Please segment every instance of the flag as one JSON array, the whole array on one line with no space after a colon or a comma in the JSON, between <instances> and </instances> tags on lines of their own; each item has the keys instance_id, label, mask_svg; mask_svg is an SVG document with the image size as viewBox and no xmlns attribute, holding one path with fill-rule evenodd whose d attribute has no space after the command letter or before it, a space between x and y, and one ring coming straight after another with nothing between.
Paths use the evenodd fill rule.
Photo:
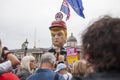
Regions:
<instances>
[{"instance_id":1,"label":"flag","mask_svg":"<svg viewBox=\"0 0 120 80\"><path fill-rule=\"evenodd\" d=\"M66 20L68 20L70 16L70 11L68 3L66 0L63 0L60 10L61 11L67 15Z\"/></svg>"},{"instance_id":2,"label":"flag","mask_svg":"<svg viewBox=\"0 0 120 80\"><path fill-rule=\"evenodd\" d=\"M67 1L71 6L76 13L83 18L85 18L83 11L84 9L82 4L82 0L67 0Z\"/></svg>"}]
</instances>

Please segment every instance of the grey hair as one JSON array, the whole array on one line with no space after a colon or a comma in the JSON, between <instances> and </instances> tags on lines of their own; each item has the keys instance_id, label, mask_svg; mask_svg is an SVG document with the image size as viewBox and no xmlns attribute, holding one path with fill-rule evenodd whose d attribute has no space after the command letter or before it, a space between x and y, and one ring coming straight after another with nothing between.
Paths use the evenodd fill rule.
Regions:
<instances>
[{"instance_id":1,"label":"grey hair","mask_svg":"<svg viewBox=\"0 0 120 80\"><path fill-rule=\"evenodd\" d=\"M54 62L55 64L56 59L54 55L51 53L48 52L44 54L41 56L41 61L39 62L44 63L53 63Z\"/></svg>"}]
</instances>

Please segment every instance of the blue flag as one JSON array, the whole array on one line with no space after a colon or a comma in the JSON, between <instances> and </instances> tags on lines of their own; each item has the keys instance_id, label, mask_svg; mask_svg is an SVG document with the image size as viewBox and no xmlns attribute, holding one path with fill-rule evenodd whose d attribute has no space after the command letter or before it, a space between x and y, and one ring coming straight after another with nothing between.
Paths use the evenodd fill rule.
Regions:
<instances>
[{"instance_id":1,"label":"blue flag","mask_svg":"<svg viewBox=\"0 0 120 80\"><path fill-rule=\"evenodd\" d=\"M61 11L67 15L66 20L68 20L70 16L70 12L68 2L65 0L63 0L60 10Z\"/></svg>"},{"instance_id":2,"label":"blue flag","mask_svg":"<svg viewBox=\"0 0 120 80\"><path fill-rule=\"evenodd\" d=\"M84 9L82 4L82 0L67 0L67 1L71 6L76 13L80 16L84 18L85 18L83 11Z\"/></svg>"}]
</instances>

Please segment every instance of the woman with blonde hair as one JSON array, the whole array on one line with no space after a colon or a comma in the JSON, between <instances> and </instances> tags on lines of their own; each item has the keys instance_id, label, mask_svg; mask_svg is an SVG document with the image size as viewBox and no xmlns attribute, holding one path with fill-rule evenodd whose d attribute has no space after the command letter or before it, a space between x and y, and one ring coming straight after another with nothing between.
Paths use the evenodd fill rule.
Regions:
<instances>
[{"instance_id":1,"label":"woman with blonde hair","mask_svg":"<svg viewBox=\"0 0 120 80\"><path fill-rule=\"evenodd\" d=\"M26 78L32 74L33 72L34 74L35 66L35 57L31 55L30 56L26 56L22 58L21 63L20 67L21 65L21 71L16 73L16 74L20 79L21 80L26 80Z\"/></svg>"},{"instance_id":2,"label":"woman with blonde hair","mask_svg":"<svg viewBox=\"0 0 120 80\"><path fill-rule=\"evenodd\" d=\"M87 70L87 66L86 61L82 60L77 60L79 61L75 61L73 64L73 66L72 70L73 68L72 72L73 76L72 80L82 80L84 75L86 74Z\"/></svg>"}]
</instances>

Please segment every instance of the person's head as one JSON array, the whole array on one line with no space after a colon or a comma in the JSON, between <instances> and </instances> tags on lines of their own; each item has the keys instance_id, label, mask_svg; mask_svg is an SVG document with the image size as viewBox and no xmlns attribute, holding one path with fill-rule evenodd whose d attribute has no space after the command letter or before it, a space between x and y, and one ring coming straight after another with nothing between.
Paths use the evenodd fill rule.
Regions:
<instances>
[{"instance_id":1,"label":"person's head","mask_svg":"<svg viewBox=\"0 0 120 80\"><path fill-rule=\"evenodd\" d=\"M60 74L65 74L67 71L67 66L63 63L59 63L61 64L58 64L56 70L54 71Z\"/></svg>"},{"instance_id":2,"label":"person's head","mask_svg":"<svg viewBox=\"0 0 120 80\"><path fill-rule=\"evenodd\" d=\"M79 61L75 61L73 64L73 68L72 66L73 70L72 73L75 77L77 75L84 76L86 74L87 68L86 62L85 62L82 60L77 60Z\"/></svg>"},{"instance_id":3,"label":"person's head","mask_svg":"<svg viewBox=\"0 0 120 80\"><path fill-rule=\"evenodd\" d=\"M48 68L52 70L54 69L56 59L54 55L48 52L46 53L44 53L41 57L40 64L40 68L46 68L44 67Z\"/></svg>"},{"instance_id":4,"label":"person's head","mask_svg":"<svg viewBox=\"0 0 120 80\"><path fill-rule=\"evenodd\" d=\"M115 70L120 71L120 18L113 18L108 16L104 16L104 17L96 21L86 29L86 30L82 36L82 46L84 50L84 54L88 56L87 60L89 60L87 61L94 65L96 71L106 71Z\"/></svg>"},{"instance_id":5,"label":"person's head","mask_svg":"<svg viewBox=\"0 0 120 80\"><path fill-rule=\"evenodd\" d=\"M29 72L33 73L35 66L35 56L34 58L31 54L30 56L26 56L22 58L21 63L21 67L28 70Z\"/></svg>"},{"instance_id":6,"label":"person's head","mask_svg":"<svg viewBox=\"0 0 120 80\"><path fill-rule=\"evenodd\" d=\"M61 20L57 20L52 22L50 27L49 28L51 33L52 41L53 45L57 47L62 47L66 41L67 37L67 28L65 22Z\"/></svg>"}]
</instances>

